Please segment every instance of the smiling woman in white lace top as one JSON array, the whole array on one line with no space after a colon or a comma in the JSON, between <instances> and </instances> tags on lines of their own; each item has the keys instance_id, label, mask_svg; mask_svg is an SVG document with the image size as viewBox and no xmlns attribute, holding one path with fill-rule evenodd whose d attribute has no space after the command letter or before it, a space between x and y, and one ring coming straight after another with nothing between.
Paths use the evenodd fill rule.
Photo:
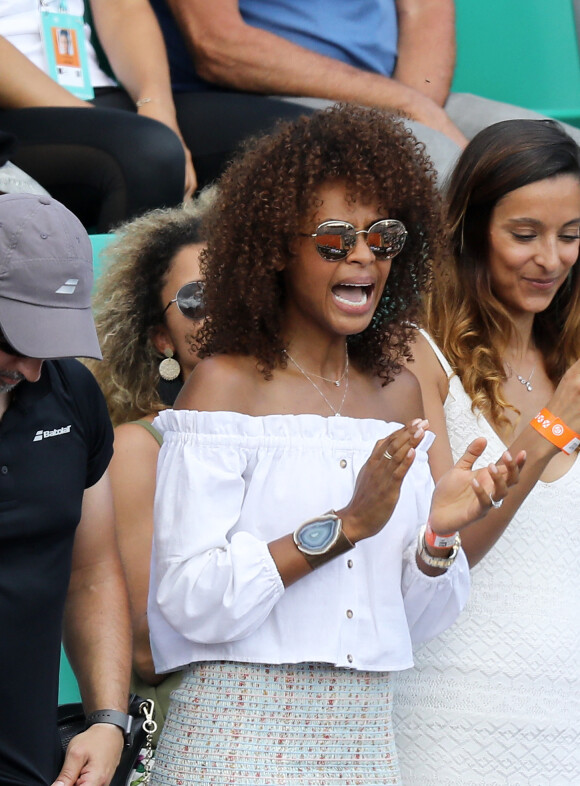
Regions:
<instances>
[{"instance_id":1,"label":"smiling woman in white lace top","mask_svg":"<svg viewBox=\"0 0 580 786\"><path fill-rule=\"evenodd\" d=\"M404 786L482 786L486 784L578 784L580 775L580 631L578 566L580 562L579 463L572 432L580 432L580 199L580 150L555 122L522 120L500 123L481 132L464 151L450 180L448 198L455 256L438 270L426 307L426 333L416 339L412 369L420 381L427 416L437 436L432 464L436 478L461 452L465 433L483 434L489 444L480 461L486 462L506 449L528 453L519 483L502 506L462 532L463 545L472 567L472 595L458 622L439 639L416 650L416 668L399 675L395 708L399 750ZM571 429L572 445L565 453L537 432L529 423L544 407Z\"/></svg>"}]
</instances>

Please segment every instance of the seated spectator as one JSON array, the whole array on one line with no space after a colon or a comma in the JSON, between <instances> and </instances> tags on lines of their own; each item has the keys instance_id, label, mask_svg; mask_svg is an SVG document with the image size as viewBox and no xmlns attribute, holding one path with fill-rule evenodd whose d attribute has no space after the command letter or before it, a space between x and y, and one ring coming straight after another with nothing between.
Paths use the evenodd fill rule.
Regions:
<instances>
[{"instance_id":1,"label":"seated spectator","mask_svg":"<svg viewBox=\"0 0 580 786\"><path fill-rule=\"evenodd\" d=\"M190 155L180 136L171 91L166 53L157 22L146 0L121 0L115 3L91 0L95 27L112 68L122 87L99 67L95 51L89 38L89 25L79 28L86 51L86 88L96 94L91 102L84 100L48 76L52 64L49 44L44 46L39 20L49 16L77 19L80 26L84 10L83 0L69 0L67 14L47 14L40 12L36 0L9 0L0 14L0 128L15 135L20 142L12 160L77 214L86 226L104 232L122 221L156 207L176 205L195 188L195 176ZM118 108L129 108L131 112L119 112ZM111 104L116 95L118 105Z\"/></svg>"},{"instance_id":2,"label":"seated spectator","mask_svg":"<svg viewBox=\"0 0 580 786\"><path fill-rule=\"evenodd\" d=\"M240 0L236 3L229 0L152 0L167 42L174 90L223 91L218 95L225 114L235 94L238 108L241 96L254 103L256 92L265 96L288 96L305 103L344 101L388 108L411 118L413 132L425 145L441 177L447 172L466 141L491 122L518 117L539 117L533 112L470 95L449 94L455 62L454 0L435 0L421 3L405 0L296 0L290 3L279 0ZM566 129L580 143L580 129Z\"/></svg>"},{"instance_id":3,"label":"seated spectator","mask_svg":"<svg viewBox=\"0 0 580 786\"><path fill-rule=\"evenodd\" d=\"M99 282L94 304L97 329L103 354L102 364L90 364L105 395L115 430L115 450L110 471L115 504L119 545L129 587L133 633L133 690L141 696L154 698L156 705L156 718L160 731L168 704L170 691L179 683L180 675L158 676L153 669L146 612L153 519L153 503L156 467L161 437L151 424L155 415L173 401L183 382L198 361L194 343L203 315L203 297L200 281L199 254L203 247L200 229L201 206L197 203L186 208L154 211L121 227L116 240L107 250L109 265ZM159 381L164 382L164 390L160 391ZM209 200L205 196L201 204L206 205Z\"/></svg>"}]
</instances>

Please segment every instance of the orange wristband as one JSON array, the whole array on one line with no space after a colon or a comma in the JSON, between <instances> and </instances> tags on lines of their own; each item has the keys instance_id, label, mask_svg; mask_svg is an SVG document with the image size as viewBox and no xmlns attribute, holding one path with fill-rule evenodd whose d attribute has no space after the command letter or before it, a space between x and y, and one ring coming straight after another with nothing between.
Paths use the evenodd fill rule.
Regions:
<instances>
[{"instance_id":1,"label":"orange wristband","mask_svg":"<svg viewBox=\"0 0 580 786\"><path fill-rule=\"evenodd\" d=\"M549 411L544 408L530 421L530 425L539 433L554 445L565 453L569 455L575 451L580 444L580 436Z\"/></svg>"},{"instance_id":2,"label":"orange wristband","mask_svg":"<svg viewBox=\"0 0 580 786\"><path fill-rule=\"evenodd\" d=\"M441 535L436 534L432 529L429 521L428 520L425 529L424 538L425 544L433 548L451 548L456 544L457 531L449 534Z\"/></svg>"}]
</instances>

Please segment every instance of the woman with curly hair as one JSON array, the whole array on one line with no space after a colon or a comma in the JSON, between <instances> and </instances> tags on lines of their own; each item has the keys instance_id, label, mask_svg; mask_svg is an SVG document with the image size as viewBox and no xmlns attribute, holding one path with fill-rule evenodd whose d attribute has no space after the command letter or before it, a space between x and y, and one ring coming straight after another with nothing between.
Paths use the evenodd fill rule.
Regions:
<instances>
[{"instance_id":1,"label":"woman with curly hair","mask_svg":"<svg viewBox=\"0 0 580 786\"><path fill-rule=\"evenodd\" d=\"M250 146L221 179L216 208L207 227L208 247L203 258L208 318L201 332L201 361L184 386L173 411L163 411L154 423L165 435L158 472L149 616L153 654L158 672L185 668L182 686L173 693L152 776L153 784L399 784L391 717L390 671L412 666L412 642L432 637L453 622L468 592L468 568L455 535L439 547L418 532L429 518L429 531L450 533L483 515L517 478L517 462L472 472L471 465L486 443L478 439L434 491L426 453L434 435L426 433L419 387L412 374L401 367L421 289L429 276L430 258L441 254L444 241L432 166L405 125L378 110L342 106L287 124Z\"/></svg>"},{"instance_id":2,"label":"woman with curly hair","mask_svg":"<svg viewBox=\"0 0 580 786\"><path fill-rule=\"evenodd\" d=\"M485 462L506 449L528 453L518 484L501 509L494 510L463 534L463 546L472 567L472 595L457 625L416 652L416 669L400 675L396 701L401 767L405 785L532 783L577 784L580 771L580 627L578 577L580 534L578 523L580 400L580 149L556 122L540 120L511 120L488 127L472 140L459 159L447 189L453 248L451 260L439 267L426 303L425 332L412 348L416 362L410 366L420 381L427 417L438 435L439 451L432 464L436 478L460 455L465 433L483 433L489 444L480 461Z\"/></svg>"},{"instance_id":3,"label":"woman with curly hair","mask_svg":"<svg viewBox=\"0 0 580 786\"><path fill-rule=\"evenodd\" d=\"M115 239L107 249L108 267L99 280L94 303L95 319L104 360L90 365L105 395L115 428L114 456L110 468L116 512L117 532L130 595L133 631L133 670L132 691L156 701L156 719L160 728L169 702L169 691L180 682L177 674L168 679L154 673L146 611L153 522L153 506L156 468L161 437L151 424L158 412L172 404L184 381L198 362L195 341L204 313L199 257L204 246L200 217L210 202L206 194L190 206L152 211L120 227Z\"/></svg>"}]
</instances>

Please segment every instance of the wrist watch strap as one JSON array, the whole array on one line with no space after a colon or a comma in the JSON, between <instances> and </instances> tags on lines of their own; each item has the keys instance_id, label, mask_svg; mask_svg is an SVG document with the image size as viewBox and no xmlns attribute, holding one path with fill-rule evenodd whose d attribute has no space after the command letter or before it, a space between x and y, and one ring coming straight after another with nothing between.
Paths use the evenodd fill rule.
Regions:
<instances>
[{"instance_id":1,"label":"wrist watch strap","mask_svg":"<svg viewBox=\"0 0 580 786\"><path fill-rule=\"evenodd\" d=\"M453 544L450 547L452 552L446 557L435 557L428 552L425 541L425 537L426 525L424 525L419 532L417 547L417 553L426 565L436 568L446 570L453 564L458 554L461 547L461 539L458 531L455 535Z\"/></svg>"},{"instance_id":2,"label":"wrist watch strap","mask_svg":"<svg viewBox=\"0 0 580 786\"><path fill-rule=\"evenodd\" d=\"M104 723L118 726L123 732L125 745L129 745L133 720L132 716L116 710L108 709L94 711L86 717L86 728L99 723Z\"/></svg>"}]
</instances>

